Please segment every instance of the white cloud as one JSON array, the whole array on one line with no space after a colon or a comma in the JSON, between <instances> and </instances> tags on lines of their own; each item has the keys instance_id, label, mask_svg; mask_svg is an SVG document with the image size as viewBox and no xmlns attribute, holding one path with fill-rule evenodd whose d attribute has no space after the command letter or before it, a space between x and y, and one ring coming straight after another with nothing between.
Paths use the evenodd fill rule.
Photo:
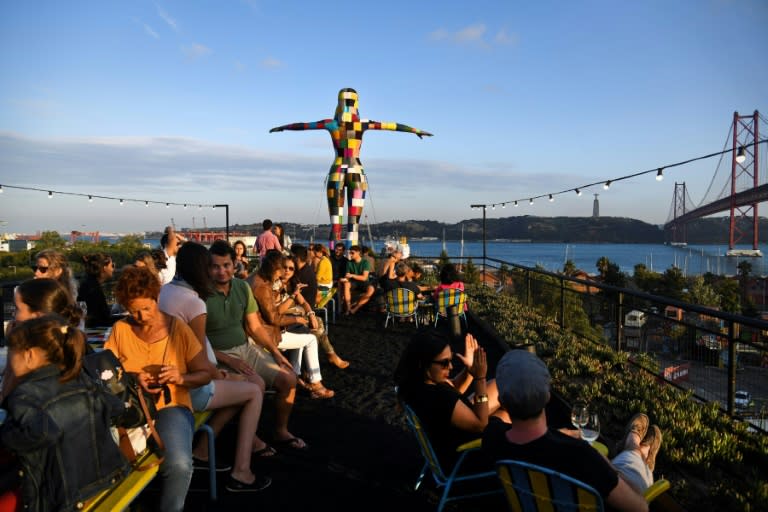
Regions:
<instances>
[{"instance_id":1,"label":"white cloud","mask_svg":"<svg viewBox=\"0 0 768 512\"><path fill-rule=\"evenodd\" d=\"M149 24L143 23L143 28L146 34L147 34L156 39L160 38L159 34L152 29L153 28L148 25Z\"/></svg>"},{"instance_id":2,"label":"white cloud","mask_svg":"<svg viewBox=\"0 0 768 512\"><path fill-rule=\"evenodd\" d=\"M175 19L174 19L163 9L158 5L157 8L158 16L170 27L175 31L179 33L179 28L178 24Z\"/></svg>"},{"instance_id":3,"label":"white cloud","mask_svg":"<svg viewBox=\"0 0 768 512\"><path fill-rule=\"evenodd\" d=\"M281 60L271 57L267 57L261 61L261 66L265 68L271 69L275 69L279 68L283 66L283 62Z\"/></svg>"},{"instance_id":4,"label":"white cloud","mask_svg":"<svg viewBox=\"0 0 768 512\"><path fill-rule=\"evenodd\" d=\"M193 43L192 45L182 47L183 51L188 58L195 60L208 56L212 53L211 49L201 44L197 43Z\"/></svg>"},{"instance_id":5,"label":"white cloud","mask_svg":"<svg viewBox=\"0 0 768 512\"><path fill-rule=\"evenodd\" d=\"M450 42L459 45L472 45L482 47L490 47L491 44L498 45L515 45L518 41L518 35L515 33L509 33L506 28L500 28L492 38L488 33L488 27L483 23L478 22L453 31L448 30L444 28L439 28L428 34L428 38L433 41L440 42Z\"/></svg>"}]
</instances>

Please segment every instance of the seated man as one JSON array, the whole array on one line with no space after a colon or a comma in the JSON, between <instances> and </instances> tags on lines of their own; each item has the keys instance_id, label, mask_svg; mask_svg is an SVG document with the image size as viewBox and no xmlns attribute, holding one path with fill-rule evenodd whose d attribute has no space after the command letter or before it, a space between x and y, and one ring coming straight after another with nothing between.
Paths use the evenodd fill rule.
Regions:
<instances>
[{"instance_id":1,"label":"seated man","mask_svg":"<svg viewBox=\"0 0 768 512\"><path fill-rule=\"evenodd\" d=\"M399 261L395 264L394 269L395 279L387 281L383 291L387 292L390 290L398 288L405 288L410 290L415 293L416 298L420 300L424 298L418 285L418 284L412 281L408 280L409 268L407 264L403 261Z\"/></svg>"},{"instance_id":2,"label":"seated man","mask_svg":"<svg viewBox=\"0 0 768 512\"><path fill-rule=\"evenodd\" d=\"M369 261L362 256L361 247L357 245L352 245L349 250L349 260L347 263L345 276L339 280L344 299L343 310L348 314L354 314L371 299L375 290L374 286L369 282L369 275L371 271L371 267ZM352 295L354 292L357 297L356 303L352 304Z\"/></svg>"},{"instance_id":3,"label":"seated man","mask_svg":"<svg viewBox=\"0 0 768 512\"><path fill-rule=\"evenodd\" d=\"M649 426L647 415L637 414L631 420L622 444L624 450L613 460L613 465L573 431L565 429L561 431L548 428L545 411L545 407L550 397L550 375L543 361L535 355L523 350L511 350L504 355L497 366L496 379L500 402L509 414L511 425L492 417L483 435L482 449L493 460L514 459L546 467L580 480L597 490L607 504L617 510L628 511L647 511L649 506L641 494L653 482L652 472L661 440L661 433L656 425Z\"/></svg>"},{"instance_id":4,"label":"seated man","mask_svg":"<svg viewBox=\"0 0 768 512\"><path fill-rule=\"evenodd\" d=\"M235 250L225 240L217 240L210 247L210 275L214 285L213 293L206 301L207 314L206 323L206 335L211 343L218 362L242 374L250 381L275 390L275 430L273 444L279 447L304 450L307 446L303 440L292 435L288 429L288 422L295 399L297 379L292 366L278 348L275 338L265 327L260 317L258 307L248 283L234 277ZM255 344L249 342L249 335Z\"/></svg>"}]
</instances>

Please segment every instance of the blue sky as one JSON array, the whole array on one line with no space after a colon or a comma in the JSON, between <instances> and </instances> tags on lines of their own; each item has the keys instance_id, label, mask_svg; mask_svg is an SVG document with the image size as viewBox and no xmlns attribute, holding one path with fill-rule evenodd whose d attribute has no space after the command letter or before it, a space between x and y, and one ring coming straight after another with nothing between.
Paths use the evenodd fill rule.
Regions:
<instances>
[{"instance_id":1,"label":"blue sky","mask_svg":"<svg viewBox=\"0 0 768 512\"><path fill-rule=\"evenodd\" d=\"M318 2L281 0L219 1L40 1L0 2L0 183L87 194L193 204L229 203L231 224L258 222L264 218L310 224L328 223L324 180L334 156L326 131L267 133L275 125L333 117L338 89L351 86L359 92L361 117L404 123L436 134L422 140L405 133L367 131L361 154L370 186L364 213L370 223L418 218L452 222L480 216L471 203L494 203L548 193L653 168L724 149L734 111L768 113L768 3L763 0L571 1ZM122 231L160 229L173 218L177 226L223 226L224 212L98 200L15 190L5 187L0 199L0 231L27 232L39 229ZM488 215L589 216L593 193L600 193L601 213L663 223L668 216L675 181L685 181L694 201L701 199L717 167L717 159L668 170L662 183L648 175L616 184L607 192L600 187L517 208L488 210Z\"/></svg>"}]
</instances>

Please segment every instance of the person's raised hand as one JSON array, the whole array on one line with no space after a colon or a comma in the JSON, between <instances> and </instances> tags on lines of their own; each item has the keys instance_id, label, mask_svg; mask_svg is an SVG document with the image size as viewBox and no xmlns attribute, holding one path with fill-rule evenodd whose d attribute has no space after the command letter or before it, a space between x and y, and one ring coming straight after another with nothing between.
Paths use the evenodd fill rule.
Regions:
<instances>
[{"instance_id":1,"label":"person's raised hand","mask_svg":"<svg viewBox=\"0 0 768 512\"><path fill-rule=\"evenodd\" d=\"M476 351L479 347L477 340L470 334L465 335L465 348L463 354L456 353L457 356L468 369L473 365L473 361L474 355Z\"/></svg>"},{"instance_id":2,"label":"person's raised hand","mask_svg":"<svg viewBox=\"0 0 768 512\"><path fill-rule=\"evenodd\" d=\"M487 357L484 348L479 348L474 352L474 357L473 364L468 369L469 373L476 379L485 379L487 376Z\"/></svg>"}]
</instances>

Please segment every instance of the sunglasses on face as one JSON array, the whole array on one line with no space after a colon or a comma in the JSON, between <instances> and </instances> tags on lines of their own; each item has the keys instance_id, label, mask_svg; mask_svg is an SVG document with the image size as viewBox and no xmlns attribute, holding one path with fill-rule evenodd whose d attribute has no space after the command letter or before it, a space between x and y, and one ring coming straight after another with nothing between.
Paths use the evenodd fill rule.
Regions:
<instances>
[{"instance_id":1,"label":"sunglasses on face","mask_svg":"<svg viewBox=\"0 0 768 512\"><path fill-rule=\"evenodd\" d=\"M295 269L295 267L293 266L286 266L285 265L284 270L289 271L294 271Z\"/></svg>"},{"instance_id":2,"label":"sunglasses on face","mask_svg":"<svg viewBox=\"0 0 768 512\"><path fill-rule=\"evenodd\" d=\"M441 368L446 369L450 367L452 363L452 359L450 358L445 358L447 359L438 360L434 360L433 359L432 364L440 366Z\"/></svg>"},{"instance_id":3,"label":"sunglasses on face","mask_svg":"<svg viewBox=\"0 0 768 512\"><path fill-rule=\"evenodd\" d=\"M48 266L32 265L31 268L34 272L39 272L43 274L47 273L50 267Z\"/></svg>"}]
</instances>

